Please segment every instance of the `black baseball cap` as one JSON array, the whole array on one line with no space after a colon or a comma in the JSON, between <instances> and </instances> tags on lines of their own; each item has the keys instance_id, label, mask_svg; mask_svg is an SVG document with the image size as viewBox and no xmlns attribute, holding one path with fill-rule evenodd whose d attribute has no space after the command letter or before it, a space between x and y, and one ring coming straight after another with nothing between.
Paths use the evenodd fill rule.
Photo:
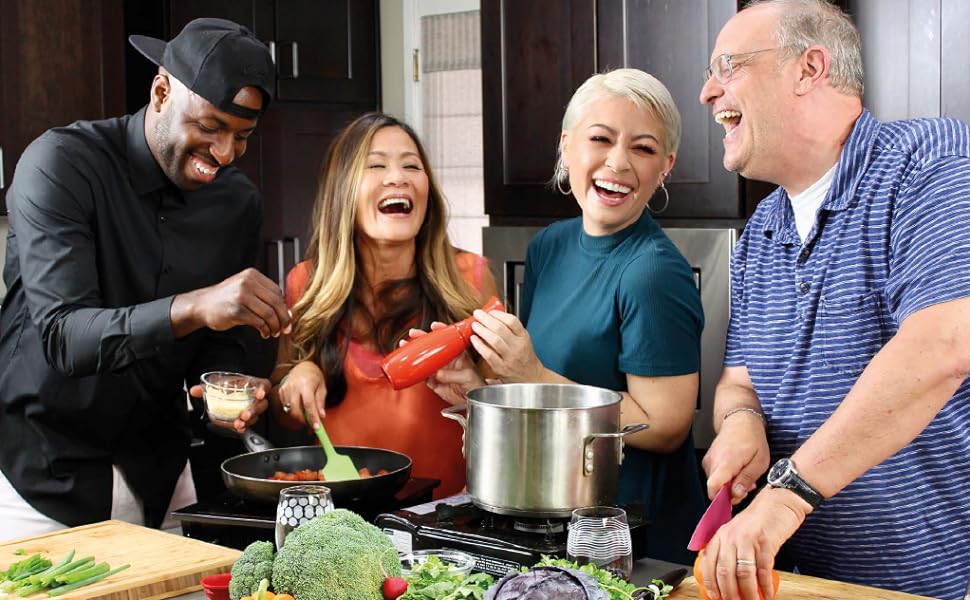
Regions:
<instances>
[{"instance_id":1,"label":"black baseball cap","mask_svg":"<svg viewBox=\"0 0 970 600\"><path fill-rule=\"evenodd\" d=\"M162 66L188 88L224 112L247 119L255 119L266 109L272 97L275 69L269 49L245 27L228 20L216 18L199 18L190 22L169 42L143 35L130 35L129 41L135 49L157 65ZM232 102L237 93L246 86L257 87L263 94L262 108L258 111Z\"/></svg>"}]
</instances>

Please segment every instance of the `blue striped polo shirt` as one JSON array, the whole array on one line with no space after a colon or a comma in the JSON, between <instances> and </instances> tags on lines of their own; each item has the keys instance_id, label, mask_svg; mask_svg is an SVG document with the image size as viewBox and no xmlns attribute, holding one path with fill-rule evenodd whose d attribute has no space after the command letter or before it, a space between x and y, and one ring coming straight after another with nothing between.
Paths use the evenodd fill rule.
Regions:
<instances>
[{"instance_id":1,"label":"blue striped polo shirt","mask_svg":"<svg viewBox=\"0 0 970 600\"><path fill-rule=\"evenodd\" d=\"M880 123L864 110L843 149L833 183L805 243L800 242L787 194L780 188L760 203L741 237L732 258L732 305L725 365L746 365L767 417L772 460L791 455L834 412L874 355L894 336L905 317L931 305L970 296L970 128L951 118ZM805 522L788 544L802 573L954 600L962 600L970 574L970 383L968 379L916 440L823 503Z\"/></svg>"}]
</instances>

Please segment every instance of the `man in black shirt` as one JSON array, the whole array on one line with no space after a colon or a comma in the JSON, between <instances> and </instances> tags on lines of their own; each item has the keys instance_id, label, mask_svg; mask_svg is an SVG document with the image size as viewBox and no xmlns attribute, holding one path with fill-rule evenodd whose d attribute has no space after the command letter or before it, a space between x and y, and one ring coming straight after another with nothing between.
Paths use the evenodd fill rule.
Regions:
<instances>
[{"instance_id":1,"label":"man in black shirt","mask_svg":"<svg viewBox=\"0 0 970 600\"><path fill-rule=\"evenodd\" d=\"M151 85L149 105L134 115L52 129L35 140L23 154L6 198L10 216L4 279L8 291L0 318L0 538L16 537L120 516L158 527L163 521L177 486L192 481L187 466L190 431L184 385L199 397L199 374L212 370L239 370L245 359L238 326L255 327L265 339L289 328L289 315L278 286L252 268L260 239L261 196L250 181L231 164L245 152L247 139L271 98L275 72L268 49L243 27L220 19L197 19L170 42L132 35L131 44L160 67ZM269 382L262 379L258 404L233 424L241 432L265 410Z\"/></svg>"}]
</instances>

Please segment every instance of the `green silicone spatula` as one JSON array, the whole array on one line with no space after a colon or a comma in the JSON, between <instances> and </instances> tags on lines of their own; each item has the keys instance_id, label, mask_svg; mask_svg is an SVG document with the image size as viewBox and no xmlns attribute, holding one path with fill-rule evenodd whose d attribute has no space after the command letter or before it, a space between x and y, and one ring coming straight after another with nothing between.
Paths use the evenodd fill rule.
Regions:
<instances>
[{"instance_id":1,"label":"green silicone spatula","mask_svg":"<svg viewBox=\"0 0 970 600\"><path fill-rule=\"evenodd\" d=\"M330 441L324 428L321 424L314 427L314 431L320 442L326 457L326 463L322 471L326 481L332 481L353 480L360 479L360 475L351 458L343 454L338 453Z\"/></svg>"}]
</instances>

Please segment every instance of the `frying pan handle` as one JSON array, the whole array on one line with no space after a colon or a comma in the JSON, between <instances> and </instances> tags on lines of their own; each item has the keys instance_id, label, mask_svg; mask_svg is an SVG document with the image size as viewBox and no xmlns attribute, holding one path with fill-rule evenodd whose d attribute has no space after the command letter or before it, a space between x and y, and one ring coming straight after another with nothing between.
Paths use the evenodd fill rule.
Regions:
<instances>
[{"instance_id":1,"label":"frying pan handle","mask_svg":"<svg viewBox=\"0 0 970 600\"><path fill-rule=\"evenodd\" d=\"M258 452L264 450L274 449L275 447L271 442L262 436L255 432L247 429L244 433L240 434L243 443L249 452Z\"/></svg>"}]
</instances>

